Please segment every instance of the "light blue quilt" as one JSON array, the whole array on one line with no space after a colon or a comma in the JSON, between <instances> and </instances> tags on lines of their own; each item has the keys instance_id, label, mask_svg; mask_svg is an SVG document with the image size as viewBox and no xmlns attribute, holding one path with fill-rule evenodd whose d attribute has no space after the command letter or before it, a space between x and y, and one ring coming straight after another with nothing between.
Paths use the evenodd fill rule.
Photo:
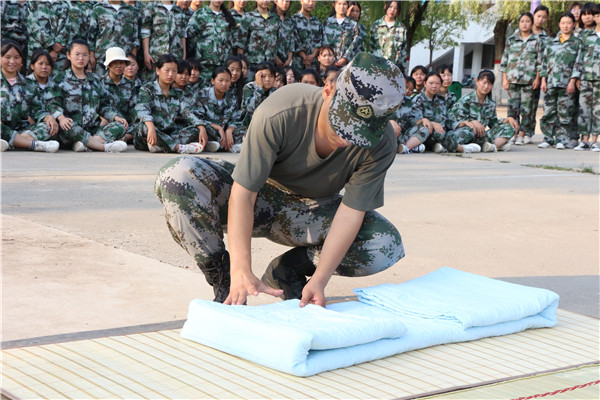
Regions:
<instances>
[{"instance_id":1,"label":"light blue quilt","mask_svg":"<svg viewBox=\"0 0 600 400\"><path fill-rule=\"evenodd\" d=\"M445 267L419 278L400 284L386 284L355 290L359 297L359 301L332 304L326 308L310 305L301 309L297 299L261 306L228 306L204 300L194 300L190 305L187 320L181 332L183 337L277 370L299 376L308 376L412 350L440 344L473 340L485 337L509 334L532 328L550 327L555 325L559 296L551 291L508 283Z\"/></svg>"}]
</instances>

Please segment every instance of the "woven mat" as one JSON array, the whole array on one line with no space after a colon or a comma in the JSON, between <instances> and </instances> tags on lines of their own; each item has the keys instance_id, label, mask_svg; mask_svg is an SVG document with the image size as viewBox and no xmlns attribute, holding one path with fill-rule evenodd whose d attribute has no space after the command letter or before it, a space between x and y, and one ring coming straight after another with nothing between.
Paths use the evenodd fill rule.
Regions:
<instances>
[{"instance_id":1,"label":"woven mat","mask_svg":"<svg viewBox=\"0 0 600 400\"><path fill-rule=\"evenodd\" d=\"M116 398L211 398L244 399L267 398L362 399L367 398L388 399L421 397L489 384L598 362L599 330L597 319L559 310L559 323L555 328L531 330L511 335L427 348L306 378L295 377L266 368L179 337L179 329L173 329L2 350L2 394L10 398L22 399L41 398L51 399Z\"/></svg>"}]
</instances>

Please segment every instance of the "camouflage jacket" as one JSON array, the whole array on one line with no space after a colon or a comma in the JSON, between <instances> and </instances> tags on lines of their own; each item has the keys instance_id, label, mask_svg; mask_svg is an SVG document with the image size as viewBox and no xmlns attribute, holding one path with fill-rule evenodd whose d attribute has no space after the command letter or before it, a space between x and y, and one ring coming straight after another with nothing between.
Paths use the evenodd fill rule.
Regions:
<instances>
[{"instance_id":1,"label":"camouflage jacket","mask_svg":"<svg viewBox=\"0 0 600 400\"><path fill-rule=\"evenodd\" d=\"M27 22L29 37L29 41L28 48L30 53L39 47L49 51L55 43L61 44L65 47L68 46L69 37L68 14L69 4L64 1L55 1L50 2L34 1L27 2L28 12Z\"/></svg>"},{"instance_id":2,"label":"camouflage jacket","mask_svg":"<svg viewBox=\"0 0 600 400\"><path fill-rule=\"evenodd\" d=\"M168 97L164 95L159 85L158 80L154 80L143 85L140 90L137 100L136 109L137 120L141 122L152 121L157 129L167 133L184 126L175 124L175 121L180 121L185 125L190 125L197 126L205 124L194 112L187 107L173 87L170 88Z\"/></svg>"},{"instance_id":3,"label":"camouflage jacket","mask_svg":"<svg viewBox=\"0 0 600 400\"><path fill-rule=\"evenodd\" d=\"M238 37L235 46L244 50L246 58L250 64L256 64L265 61L274 62L275 56L277 49L279 35L280 19L276 13L269 12L269 17L265 20L257 10L245 13L242 19L238 33Z\"/></svg>"},{"instance_id":4,"label":"camouflage jacket","mask_svg":"<svg viewBox=\"0 0 600 400\"><path fill-rule=\"evenodd\" d=\"M578 55L574 69L574 76L580 80L591 81L596 81L600 80L600 36L593 30L585 30L580 37L582 41L582 48Z\"/></svg>"},{"instance_id":5,"label":"camouflage jacket","mask_svg":"<svg viewBox=\"0 0 600 400\"><path fill-rule=\"evenodd\" d=\"M187 37L186 29L187 27L187 15L181 8L176 6L174 2L170 12L161 1L155 1L145 5L143 9L141 37L143 39L149 38L149 53L156 62L161 55L167 53L171 53L178 59L183 59L183 50L182 39Z\"/></svg>"},{"instance_id":6,"label":"camouflage jacket","mask_svg":"<svg viewBox=\"0 0 600 400\"><path fill-rule=\"evenodd\" d=\"M190 20L187 26L187 36L190 41L190 47L196 51L193 57L199 59L202 64L209 65L222 65L232 52L232 31L227 21L222 13L215 14L207 5L196 12Z\"/></svg>"},{"instance_id":7,"label":"camouflage jacket","mask_svg":"<svg viewBox=\"0 0 600 400\"><path fill-rule=\"evenodd\" d=\"M1 35L3 39L11 39L22 45L27 45L28 34L27 21L27 5L19 3L17 0L11 0L9 1L3 0L0 2L1 24Z\"/></svg>"},{"instance_id":8,"label":"camouflage jacket","mask_svg":"<svg viewBox=\"0 0 600 400\"><path fill-rule=\"evenodd\" d=\"M370 49L371 53L387 59L399 67L404 73L406 64L407 54L406 29L398 18L392 27L388 27L384 17L371 24Z\"/></svg>"},{"instance_id":9,"label":"camouflage jacket","mask_svg":"<svg viewBox=\"0 0 600 400\"><path fill-rule=\"evenodd\" d=\"M564 43L560 42L560 32L552 41L548 43L545 49L540 76L547 78L547 87L550 88L556 87L561 88L566 88L570 80L575 74L574 70L575 62L581 49L581 40L572 34Z\"/></svg>"},{"instance_id":10,"label":"camouflage jacket","mask_svg":"<svg viewBox=\"0 0 600 400\"><path fill-rule=\"evenodd\" d=\"M243 95L241 107L241 119L244 127L248 127L252 118L254 112L263 101L271 94L276 90L272 88L266 91L254 82L250 82L244 86L243 91Z\"/></svg>"},{"instance_id":11,"label":"camouflage jacket","mask_svg":"<svg viewBox=\"0 0 600 400\"><path fill-rule=\"evenodd\" d=\"M457 101L457 97L455 93L453 92L447 91L445 95L438 93L438 95L444 98L446 103L446 107L448 111L450 110Z\"/></svg>"},{"instance_id":12,"label":"camouflage jacket","mask_svg":"<svg viewBox=\"0 0 600 400\"><path fill-rule=\"evenodd\" d=\"M36 92L39 98L42 102L42 104L46 104L52 99L56 84L55 80L50 76L48 77L48 81L45 87L43 89L36 79L33 72L25 77L26 82L31 92Z\"/></svg>"},{"instance_id":13,"label":"camouflage jacket","mask_svg":"<svg viewBox=\"0 0 600 400\"><path fill-rule=\"evenodd\" d=\"M467 121L476 120L486 127L493 128L503 121L497 117L496 108L496 103L487 95L483 104L480 103L476 93L476 90L461 97L448 112L448 118L453 121L453 129L456 129L460 122Z\"/></svg>"},{"instance_id":14,"label":"camouflage jacket","mask_svg":"<svg viewBox=\"0 0 600 400\"><path fill-rule=\"evenodd\" d=\"M412 112L413 100L410 96L405 96L402 105L396 110L393 118L401 127L403 133L407 132L410 128L414 126L416 121Z\"/></svg>"},{"instance_id":15,"label":"camouflage jacket","mask_svg":"<svg viewBox=\"0 0 600 400\"><path fill-rule=\"evenodd\" d=\"M112 107L117 113L120 116L126 119L130 124L135 120L136 91L135 83L123 76L117 85L113 82L108 73L107 72L100 82L104 96L109 99Z\"/></svg>"},{"instance_id":16,"label":"camouflage jacket","mask_svg":"<svg viewBox=\"0 0 600 400\"><path fill-rule=\"evenodd\" d=\"M363 26L360 22L356 22L359 30L359 39L357 43L358 45L356 49L356 53L362 52L366 51L367 35L367 31L364 25Z\"/></svg>"},{"instance_id":17,"label":"camouflage jacket","mask_svg":"<svg viewBox=\"0 0 600 400\"><path fill-rule=\"evenodd\" d=\"M37 92L32 85L29 85L21 74L18 74L16 83L11 86L3 75L0 75L1 82L0 87L1 118L2 124L0 128L3 132L2 137L11 132L22 130L30 125L27 117L31 117L34 121L39 122L48 114L44 108Z\"/></svg>"},{"instance_id":18,"label":"camouflage jacket","mask_svg":"<svg viewBox=\"0 0 600 400\"><path fill-rule=\"evenodd\" d=\"M89 30L89 40L90 50L95 52L96 60L104 60L106 50L111 47L120 47L127 53L131 52L135 48L139 48L138 29L135 9L122 1L118 11L107 2L103 1L95 4L91 12Z\"/></svg>"},{"instance_id":19,"label":"camouflage jacket","mask_svg":"<svg viewBox=\"0 0 600 400\"><path fill-rule=\"evenodd\" d=\"M346 17L340 25L338 23L335 17L329 17L325 22L323 26L323 36L322 43L330 45L334 50L337 59L344 58L350 61L356 53L360 45L359 44L360 36L358 27L356 22Z\"/></svg>"},{"instance_id":20,"label":"camouflage jacket","mask_svg":"<svg viewBox=\"0 0 600 400\"><path fill-rule=\"evenodd\" d=\"M220 106L214 92L214 86L202 88L199 97L199 115L208 127L212 123L219 125L224 129L226 129L231 126L235 127L236 130L242 128L241 119L241 112L237 105L237 100L233 92L228 91L224 97L221 105Z\"/></svg>"},{"instance_id":21,"label":"camouflage jacket","mask_svg":"<svg viewBox=\"0 0 600 400\"><path fill-rule=\"evenodd\" d=\"M93 3L89 1L84 2L78 1L71 1L70 4L68 13L69 29L69 42L72 42L76 38L80 38L89 41L88 35L89 21L93 7Z\"/></svg>"},{"instance_id":22,"label":"camouflage jacket","mask_svg":"<svg viewBox=\"0 0 600 400\"><path fill-rule=\"evenodd\" d=\"M543 49L541 39L536 35L531 34L525 41L520 35L520 31L516 31L514 35L511 36L507 39L499 70L506 73L509 83L523 85L528 85L532 84L541 66L542 61Z\"/></svg>"},{"instance_id":23,"label":"camouflage jacket","mask_svg":"<svg viewBox=\"0 0 600 400\"><path fill-rule=\"evenodd\" d=\"M323 26L318 18L312 15L308 21L300 11L291 17L293 22L294 22L296 35L296 52L304 51L308 55L313 53L316 49L321 47L323 38Z\"/></svg>"},{"instance_id":24,"label":"camouflage jacket","mask_svg":"<svg viewBox=\"0 0 600 400\"><path fill-rule=\"evenodd\" d=\"M101 85L97 76L91 73L86 73L86 79L80 80L73 73L71 69L67 70L57 75L55 79L56 84L52 93L52 98L48 104L48 112L57 118L61 115L73 119L74 122L83 128L97 126L100 122L100 115L112 123L117 113L112 106L109 98L104 95Z\"/></svg>"},{"instance_id":25,"label":"camouflage jacket","mask_svg":"<svg viewBox=\"0 0 600 400\"><path fill-rule=\"evenodd\" d=\"M277 55L283 63L286 61L288 57L290 52L295 52L297 40L296 35L295 24L291 17L286 17L282 20L280 20L280 24L278 37L277 48Z\"/></svg>"},{"instance_id":26,"label":"camouflage jacket","mask_svg":"<svg viewBox=\"0 0 600 400\"><path fill-rule=\"evenodd\" d=\"M233 47L235 47L235 43L237 43L239 39L239 30L243 16L243 15L239 13L233 8L229 10L236 23L236 27L232 30L231 36L231 40L233 44L232 48Z\"/></svg>"},{"instance_id":27,"label":"camouflage jacket","mask_svg":"<svg viewBox=\"0 0 600 400\"><path fill-rule=\"evenodd\" d=\"M436 122L442 125L446 131L452 130L454 125L452 120L448 116L448 110L445 98L437 94L432 99L423 92L415 96L412 102L412 108L411 112L415 123L424 118L425 118L432 122Z\"/></svg>"}]
</instances>

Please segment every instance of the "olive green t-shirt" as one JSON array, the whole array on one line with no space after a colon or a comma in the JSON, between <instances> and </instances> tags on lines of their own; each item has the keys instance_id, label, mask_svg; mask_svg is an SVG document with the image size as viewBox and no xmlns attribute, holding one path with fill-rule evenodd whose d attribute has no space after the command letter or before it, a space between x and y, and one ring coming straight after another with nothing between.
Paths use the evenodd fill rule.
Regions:
<instances>
[{"instance_id":1,"label":"olive green t-shirt","mask_svg":"<svg viewBox=\"0 0 600 400\"><path fill-rule=\"evenodd\" d=\"M292 84L280 88L267 98L256 110L247 132L239 159L232 175L233 179L239 184L250 191L257 192L269 178L293 193L304 197L315 198L328 197L340 192L344 187L343 203L353 209L364 211L372 210L383 205L383 189L386 172L395 159L396 140L392 127L388 124L383 139L375 148L364 148L352 145L338 149L324 159L317 155L314 136L319 113L323 100L321 88L305 84Z\"/></svg>"}]
</instances>

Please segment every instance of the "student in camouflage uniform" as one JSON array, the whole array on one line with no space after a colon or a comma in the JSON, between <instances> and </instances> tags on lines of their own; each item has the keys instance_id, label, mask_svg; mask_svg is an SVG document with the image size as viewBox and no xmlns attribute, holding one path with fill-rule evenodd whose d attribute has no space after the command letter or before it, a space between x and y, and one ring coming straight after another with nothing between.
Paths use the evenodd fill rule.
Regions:
<instances>
[{"instance_id":1,"label":"student in camouflage uniform","mask_svg":"<svg viewBox=\"0 0 600 400\"><path fill-rule=\"evenodd\" d=\"M361 52L365 51L365 45L367 41L367 31L364 25L360 23L360 19L362 11L359 1L348 1L349 6L346 14L348 18L352 19L356 22L359 29L359 39L358 43L357 52Z\"/></svg>"},{"instance_id":2,"label":"student in camouflage uniform","mask_svg":"<svg viewBox=\"0 0 600 400\"><path fill-rule=\"evenodd\" d=\"M295 24L291 17L288 15L288 11L290 4L290 0L276 0L275 2L277 14L281 20L279 30L279 35L277 43L277 51L275 61L276 68L282 68L285 66L291 65L297 41L295 28Z\"/></svg>"},{"instance_id":3,"label":"student in camouflage uniform","mask_svg":"<svg viewBox=\"0 0 600 400\"><path fill-rule=\"evenodd\" d=\"M187 107L172 85L177 73L177 59L172 55L166 54L159 57L156 63L156 69L157 79L143 85L137 98L136 111L138 124L135 129L134 140L135 149L159 152L200 153L206 145L207 139L205 124L198 116Z\"/></svg>"},{"instance_id":4,"label":"student in camouflage uniform","mask_svg":"<svg viewBox=\"0 0 600 400\"><path fill-rule=\"evenodd\" d=\"M123 74L125 78L133 82L134 94L136 98L142 85L142 80L138 77L139 67L137 61L137 57L131 53L129 53L126 55L129 61L124 70Z\"/></svg>"},{"instance_id":5,"label":"student in camouflage uniform","mask_svg":"<svg viewBox=\"0 0 600 400\"><path fill-rule=\"evenodd\" d=\"M68 13L69 4L63 1L51 0L53 1L31 1L27 2L28 11L27 22L29 39L28 48L29 54L39 48L44 49L49 52L55 61L57 68L61 68L65 61L65 47L67 46L69 38Z\"/></svg>"},{"instance_id":6,"label":"student in camouflage uniform","mask_svg":"<svg viewBox=\"0 0 600 400\"><path fill-rule=\"evenodd\" d=\"M575 62L581 49L581 40L572 34L575 23L573 15L565 12L560 19L559 26L561 31L554 40L548 43L545 49L540 75L542 80L540 89L545 93L544 102L544 114L539 122L545 140L537 146L544 149L555 144L557 149L573 148L577 146L578 134L576 126L577 101L576 80L574 68Z\"/></svg>"},{"instance_id":7,"label":"student in camouflage uniform","mask_svg":"<svg viewBox=\"0 0 600 400\"><path fill-rule=\"evenodd\" d=\"M582 136L582 140L575 150L585 150L600 151L600 143L598 143L598 135L600 135L600 5L597 5L593 10L593 17L596 24L595 29L584 30L580 37L582 41L582 48L577 59L574 69L574 75L578 79L577 83L580 90L579 99L578 133Z\"/></svg>"},{"instance_id":8,"label":"student in camouflage uniform","mask_svg":"<svg viewBox=\"0 0 600 400\"><path fill-rule=\"evenodd\" d=\"M462 152L469 153L482 151L487 152L493 152L497 150L506 151L511 147L509 141L519 129L518 123L511 116L503 120L497 118L496 105L490 95L495 79L493 72L486 70L482 70L476 80L476 90L462 97L452 108L448 113L448 118L454 122L454 130L446 132L441 138L440 143L434 146L434 152ZM486 127L491 128L486 131Z\"/></svg>"},{"instance_id":9,"label":"student in camouflage uniform","mask_svg":"<svg viewBox=\"0 0 600 400\"><path fill-rule=\"evenodd\" d=\"M409 132L411 128L415 125L415 120L412 111L413 99L405 94L401 105L394 114L393 119L389 120L394 130L397 140L397 153L403 153L404 151L405 143L410 139Z\"/></svg>"},{"instance_id":10,"label":"student in camouflage uniform","mask_svg":"<svg viewBox=\"0 0 600 400\"><path fill-rule=\"evenodd\" d=\"M10 39L16 42L20 47L26 56L28 52L28 37L27 18L28 12L26 2L22 0L3 0L0 2L1 28L1 34L2 40Z\"/></svg>"},{"instance_id":11,"label":"student in camouflage uniform","mask_svg":"<svg viewBox=\"0 0 600 400\"><path fill-rule=\"evenodd\" d=\"M538 5L534 11L533 16L532 34L535 35L540 42L542 57L546 46L552 39L548 34L544 28L547 22L549 15L549 9L543 5ZM533 90L533 99L532 108L537 111L539 104L541 89L541 77L540 80L540 87ZM530 136L524 136L524 144L528 144L532 142Z\"/></svg>"},{"instance_id":12,"label":"student in camouflage uniform","mask_svg":"<svg viewBox=\"0 0 600 400\"><path fill-rule=\"evenodd\" d=\"M345 0L336 0L334 3L335 14L327 19L323 26L323 35L322 44L328 44L333 48L337 57L336 66L341 67L347 64L355 55L359 46L360 37L358 27L356 22L346 17L346 13L348 8L348 2Z\"/></svg>"},{"instance_id":13,"label":"student in camouflage uniform","mask_svg":"<svg viewBox=\"0 0 600 400\"><path fill-rule=\"evenodd\" d=\"M68 43L70 43L77 38L89 41L88 34L89 22L94 4L92 1L86 1L74 0L69 2L68 18L69 36Z\"/></svg>"},{"instance_id":14,"label":"student in camouflage uniform","mask_svg":"<svg viewBox=\"0 0 600 400\"><path fill-rule=\"evenodd\" d=\"M246 0L239 1L235 0L229 3L233 3L231 10L230 8L230 13L234 19L236 23L235 27L232 31L231 36L232 48L235 47L239 33L239 28L243 17L245 13L244 9L247 3Z\"/></svg>"},{"instance_id":15,"label":"student in camouflage uniform","mask_svg":"<svg viewBox=\"0 0 600 400\"><path fill-rule=\"evenodd\" d=\"M1 151L16 147L37 151L56 152L60 144L54 140L50 140L58 130L58 125L52 116L44 109L38 92L35 86L28 84L19 72L22 67L24 56L18 44L10 39L2 43L0 63L2 74L0 78L1 134ZM36 123L30 124L30 118Z\"/></svg>"},{"instance_id":16,"label":"student in camouflage uniform","mask_svg":"<svg viewBox=\"0 0 600 400\"><path fill-rule=\"evenodd\" d=\"M311 14L314 9L316 1L312 0L301 0L301 10L292 17L295 27L296 37L297 42L296 47L296 51L293 62L293 66L297 71L312 67L316 67L317 59L316 60L318 49L322 46L323 30L323 26L318 18Z\"/></svg>"},{"instance_id":17,"label":"student in camouflage uniform","mask_svg":"<svg viewBox=\"0 0 600 400\"><path fill-rule=\"evenodd\" d=\"M532 137L535 133L537 103L534 105L534 90L540 88L540 70L543 52L541 41L537 35L532 34L531 28L533 23L533 17L528 11L521 14L518 20L519 29L511 36L507 40L500 66L503 78L503 88L508 91L508 115L520 122L521 130L514 144L524 145L524 136Z\"/></svg>"},{"instance_id":18,"label":"student in camouflage uniform","mask_svg":"<svg viewBox=\"0 0 600 400\"><path fill-rule=\"evenodd\" d=\"M256 72L255 68L260 63L264 61L275 63L275 58L277 50L281 20L277 14L269 11L270 0L258 0L254 11L245 13L239 28L237 41L235 45L237 48L237 54L243 54L248 62L250 71Z\"/></svg>"},{"instance_id":19,"label":"student in camouflage uniform","mask_svg":"<svg viewBox=\"0 0 600 400\"><path fill-rule=\"evenodd\" d=\"M275 91L274 84L275 76L276 72L274 66L268 62L262 62L256 68L255 81L246 84L243 90L243 97L241 107L242 114L241 116L244 128L248 127L251 121L254 112L263 101L271 94Z\"/></svg>"},{"instance_id":20,"label":"student in camouflage uniform","mask_svg":"<svg viewBox=\"0 0 600 400\"><path fill-rule=\"evenodd\" d=\"M200 61L202 68L200 75L203 83L210 81L214 68L218 66L224 65L227 58L232 52L232 33L235 28L235 21L227 9L224 5L223 1L211 1L208 6L202 8L191 18L187 27L187 35L190 40L191 48L195 49L192 56Z\"/></svg>"},{"instance_id":21,"label":"student in camouflage uniform","mask_svg":"<svg viewBox=\"0 0 600 400\"><path fill-rule=\"evenodd\" d=\"M51 100L54 90L55 82L52 77L52 73L54 65L54 61L48 52L42 49L37 49L31 54L30 73L26 78L27 84L31 86L31 91L37 93L44 105Z\"/></svg>"},{"instance_id":22,"label":"student in camouflage uniform","mask_svg":"<svg viewBox=\"0 0 600 400\"><path fill-rule=\"evenodd\" d=\"M74 151L81 152L90 149L109 152L120 152L126 150L127 146L122 140L129 123L123 118L119 116L110 103L110 99L105 96L97 76L91 73L85 73L90 57L89 48L86 41L77 38L70 46L67 53L68 67L65 71L56 76L56 85L52 94L52 99L48 105L48 110L60 125L59 137L61 142L66 145L71 145ZM105 125L100 117L106 119L109 123Z\"/></svg>"},{"instance_id":23,"label":"student in camouflage uniform","mask_svg":"<svg viewBox=\"0 0 600 400\"><path fill-rule=\"evenodd\" d=\"M404 72L406 71L407 47L406 36L406 28L398 18L399 8L400 6L398 1L390 1L385 3L385 15L371 25L370 47L370 51L374 54L381 56L391 61L395 64Z\"/></svg>"},{"instance_id":24,"label":"student in camouflage uniform","mask_svg":"<svg viewBox=\"0 0 600 400\"><path fill-rule=\"evenodd\" d=\"M309 303L325 306L325 287L333 273L345 276L365 276L387 269L405 255L402 240L396 228L374 209L383 205L383 184L387 170L394 160L394 134L387 122L400 103L404 80L398 68L384 59L361 52L341 74L337 82L338 88L329 84L322 88L306 85L288 85L276 91L258 111L252 123L236 166L228 162L197 157L184 157L171 160L159 172L154 190L164 207L168 226L175 240L192 256L214 290L215 300L227 304L244 304L248 296L261 292L287 298L300 298L301 307ZM277 243L294 247L271 262L261 281L251 272L251 236L265 237ZM367 99L358 94L357 83L376 88L375 95ZM227 230L231 259L225 247L222 235ZM307 282L306 275L313 277Z\"/></svg>"},{"instance_id":25,"label":"student in camouflage uniform","mask_svg":"<svg viewBox=\"0 0 600 400\"><path fill-rule=\"evenodd\" d=\"M445 64L441 64L437 69L438 74L442 77L442 84L438 93L438 95L444 97L446 104L447 109L450 110L457 101L457 97L455 93L450 91L449 88L453 82L453 71L451 66Z\"/></svg>"}]
</instances>

